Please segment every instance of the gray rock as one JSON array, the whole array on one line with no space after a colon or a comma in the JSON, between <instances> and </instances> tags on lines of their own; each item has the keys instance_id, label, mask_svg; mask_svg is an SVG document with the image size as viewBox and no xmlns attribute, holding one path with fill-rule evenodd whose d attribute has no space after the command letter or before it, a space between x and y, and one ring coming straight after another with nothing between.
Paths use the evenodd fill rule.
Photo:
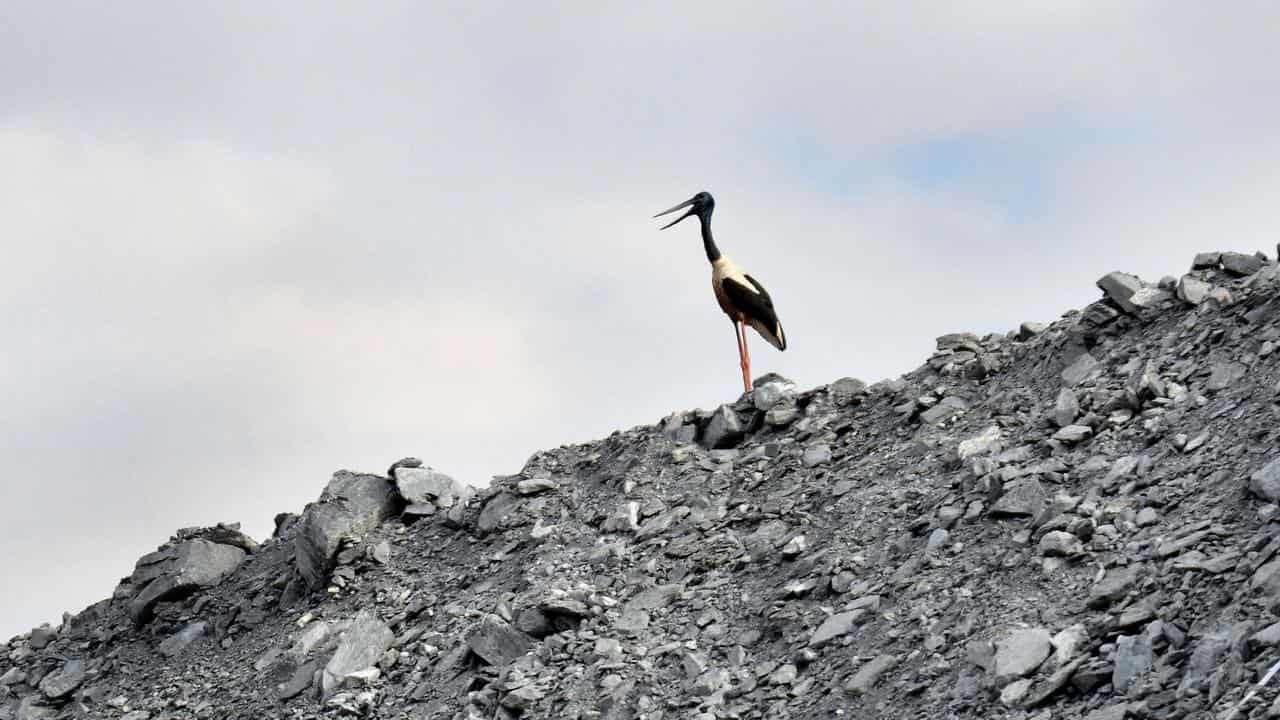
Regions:
<instances>
[{"instance_id":1,"label":"gray rock","mask_svg":"<svg viewBox=\"0 0 1280 720\"><path fill-rule=\"evenodd\" d=\"M67 662L58 670L45 676L39 684L39 688L45 697L51 700L59 700L68 696L83 683L86 676L86 667L84 661L79 659L74 659Z\"/></svg>"},{"instance_id":2,"label":"gray rock","mask_svg":"<svg viewBox=\"0 0 1280 720\"><path fill-rule=\"evenodd\" d=\"M1263 267L1263 261L1255 255L1232 252L1223 252L1221 258L1222 268L1229 273L1236 276L1247 276L1258 272Z\"/></svg>"},{"instance_id":3,"label":"gray rock","mask_svg":"<svg viewBox=\"0 0 1280 720\"><path fill-rule=\"evenodd\" d=\"M1211 374L1206 386L1208 390L1215 391L1223 390L1233 386L1246 376L1248 368L1240 362L1216 362L1211 365Z\"/></svg>"},{"instance_id":4,"label":"gray rock","mask_svg":"<svg viewBox=\"0 0 1280 720\"><path fill-rule=\"evenodd\" d=\"M940 401L920 414L921 420L930 425L941 425L968 410L968 404L961 398L950 396Z\"/></svg>"},{"instance_id":5,"label":"gray rock","mask_svg":"<svg viewBox=\"0 0 1280 720\"><path fill-rule=\"evenodd\" d=\"M500 667L505 666L519 658L531 649L533 645L532 638L508 624L496 615L487 615L484 619L475 625L467 632L466 643L473 653L491 665Z\"/></svg>"},{"instance_id":6,"label":"gray rock","mask_svg":"<svg viewBox=\"0 0 1280 720\"><path fill-rule=\"evenodd\" d=\"M956 449L959 460L965 460L972 457L993 452L1003 447L1003 434L998 425L992 425L976 435L958 443Z\"/></svg>"},{"instance_id":7,"label":"gray rock","mask_svg":"<svg viewBox=\"0 0 1280 720\"><path fill-rule=\"evenodd\" d=\"M863 618L866 614L865 610L860 609L829 616L814 632L807 645L813 648L820 648L850 633L860 625Z\"/></svg>"},{"instance_id":8,"label":"gray rock","mask_svg":"<svg viewBox=\"0 0 1280 720\"><path fill-rule=\"evenodd\" d=\"M400 495L407 503L414 504L432 503L441 509L451 507L463 493L463 484L446 474L427 467L402 467L396 469L394 473L396 487Z\"/></svg>"},{"instance_id":9,"label":"gray rock","mask_svg":"<svg viewBox=\"0 0 1280 720\"><path fill-rule=\"evenodd\" d=\"M33 694L23 699L18 705L15 716L15 720L53 720L59 714L57 709L44 704L42 696Z\"/></svg>"},{"instance_id":10,"label":"gray rock","mask_svg":"<svg viewBox=\"0 0 1280 720\"><path fill-rule=\"evenodd\" d=\"M950 540L950 534L946 529L940 528L935 528L930 534L926 543L926 553L937 553L947 546Z\"/></svg>"},{"instance_id":11,"label":"gray rock","mask_svg":"<svg viewBox=\"0 0 1280 720\"><path fill-rule=\"evenodd\" d=\"M0 686L9 686L26 682L27 678L26 672L15 666L10 668L2 675L0 675Z\"/></svg>"},{"instance_id":12,"label":"gray rock","mask_svg":"<svg viewBox=\"0 0 1280 720\"><path fill-rule=\"evenodd\" d=\"M390 562L392 549L389 541L383 540L373 545L368 547L367 553L370 559L380 564L385 565Z\"/></svg>"},{"instance_id":13,"label":"gray rock","mask_svg":"<svg viewBox=\"0 0 1280 720\"><path fill-rule=\"evenodd\" d=\"M1223 658L1232 646L1227 632L1214 632L1206 635L1197 642L1186 664L1186 669L1178 689L1181 694L1191 690L1202 690L1207 684L1210 677L1218 668Z\"/></svg>"},{"instance_id":14,"label":"gray rock","mask_svg":"<svg viewBox=\"0 0 1280 720\"><path fill-rule=\"evenodd\" d=\"M1011 482L1004 493L991 508L991 515L997 517L1033 517L1039 515L1048 499L1041 483L1034 478L1025 478Z\"/></svg>"},{"instance_id":15,"label":"gray rock","mask_svg":"<svg viewBox=\"0 0 1280 720\"><path fill-rule=\"evenodd\" d=\"M1268 501L1280 503L1280 457L1271 461L1250 476L1249 490Z\"/></svg>"},{"instance_id":16,"label":"gray rock","mask_svg":"<svg viewBox=\"0 0 1280 720\"><path fill-rule=\"evenodd\" d=\"M721 405L712 415L703 432L702 443L705 447L712 449L733 447L740 442L745 435L745 431L736 413L730 405Z\"/></svg>"},{"instance_id":17,"label":"gray rock","mask_svg":"<svg viewBox=\"0 0 1280 720\"><path fill-rule=\"evenodd\" d=\"M1045 534L1039 542L1038 547L1042 555L1049 557L1070 557L1082 554L1084 550L1081 541L1074 535L1068 532L1054 530Z\"/></svg>"},{"instance_id":18,"label":"gray rock","mask_svg":"<svg viewBox=\"0 0 1280 720\"><path fill-rule=\"evenodd\" d=\"M1001 691L999 697L1000 703L1007 707L1015 707L1022 703L1030 690L1032 685L1032 681L1027 679L1020 679L1012 682L1005 686Z\"/></svg>"},{"instance_id":19,"label":"gray rock","mask_svg":"<svg viewBox=\"0 0 1280 720\"><path fill-rule=\"evenodd\" d=\"M692 682L689 688L690 693L697 697L705 697L713 694L728 686L731 678L727 670L714 668L703 673Z\"/></svg>"},{"instance_id":20,"label":"gray rock","mask_svg":"<svg viewBox=\"0 0 1280 720\"><path fill-rule=\"evenodd\" d=\"M1209 284L1190 275L1184 275L1178 282L1176 293L1178 298L1184 302L1196 306L1200 305L1209 295L1211 288Z\"/></svg>"},{"instance_id":21,"label":"gray rock","mask_svg":"<svg viewBox=\"0 0 1280 720\"><path fill-rule=\"evenodd\" d=\"M504 491L489 498L483 507L477 520L477 527L480 532L486 534L504 527L515 512L519 509L521 502L517 495Z\"/></svg>"},{"instance_id":22,"label":"gray rock","mask_svg":"<svg viewBox=\"0 0 1280 720\"><path fill-rule=\"evenodd\" d=\"M1108 570L1105 576L1092 587L1087 602L1088 607L1096 609L1104 609L1112 604L1121 600L1131 591L1135 588L1140 577L1140 566L1132 565L1122 568L1115 568Z\"/></svg>"},{"instance_id":23,"label":"gray rock","mask_svg":"<svg viewBox=\"0 0 1280 720\"><path fill-rule=\"evenodd\" d=\"M1066 427L1074 423L1080 412L1080 405L1073 390L1064 387L1060 390L1055 402L1053 413L1053 421L1060 428Z\"/></svg>"},{"instance_id":24,"label":"gray rock","mask_svg":"<svg viewBox=\"0 0 1280 720\"><path fill-rule=\"evenodd\" d=\"M833 401L840 406L848 405L861 398L867 394L867 384L859 379L848 377L844 377L833 382L829 387L829 392Z\"/></svg>"},{"instance_id":25,"label":"gray rock","mask_svg":"<svg viewBox=\"0 0 1280 720\"><path fill-rule=\"evenodd\" d=\"M813 467L830 462L832 455L830 447L824 444L820 444L806 448L802 456L802 462L805 467Z\"/></svg>"},{"instance_id":26,"label":"gray rock","mask_svg":"<svg viewBox=\"0 0 1280 720\"><path fill-rule=\"evenodd\" d=\"M302 514L302 529L293 540L297 567L307 585L313 588L320 588L327 580L343 537L350 535L363 535L386 519L400 513L404 503L391 484L384 477L340 471L335 473L317 502L309 504ZM398 469L397 473L413 469Z\"/></svg>"},{"instance_id":27,"label":"gray rock","mask_svg":"<svg viewBox=\"0 0 1280 720\"><path fill-rule=\"evenodd\" d=\"M1192 269L1217 269L1221 261L1222 252L1206 252L1196 254L1193 260Z\"/></svg>"},{"instance_id":28,"label":"gray rock","mask_svg":"<svg viewBox=\"0 0 1280 720\"><path fill-rule=\"evenodd\" d=\"M1089 638L1088 629L1082 624L1075 624L1055 634L1051 639L1051 643L1054 649L1054 662L1059 667L1063 667L1078 656L1084 649Z\"/></svg>"},{"instance_id":29,"label":"gray rock","mask_svg":"<svg viewBox=\"0 0 1280 720\"><path fill-rule=\"evenodd\" d=\"M158 645L157 649L159 653L167 657L177 656L205 633L208 625L202 621L197 621L186 625L183 629L167 638Z\"/></svg>"},{"instance_id":30,"label":"gray rock","mask_svg":"<svg viewBox=\"0 0 1280 720\"><path fill-rule=\"evenodd\" d=\"M51 642L57 638L57 630L45 624L31 630L28 637L28 643L31 648L37 650L41 650L48 646Z\"/></svg>"},{"instance_id":31,"label":"gray rock","mask_svg":"<svg viewBox=\"0 0 1280 720\"><path fill-rule=\"evenodd\" d=\"M1131 302L1132 297L1143 287L1141 280L1135 276L1120 272L1111 272L1099 279L1096 284L1103 291L1107 298L1113 302L1126 312L1133 313L1138 310L1138 306Z\"/></svg>"},{"instance_id":32,"label":"gray rock","mask_svg":"<svg viewBox=\"0 0 1280 720\"><path fill-rule=\"evenodd\" d=\"M1131 685L1151 668L1154 660L1151 639L1145 634L1134 636L1122 635L1117 638L1112 684L1116 691L1122 693L1127 692Z\"/></svg>"},{"instance_id":33,"label":"gray rock","mask_svg":"<svg viewBox=\"0 0 1280 720\"><path fill-rule=\"evenodd\" d=\"M794 422L799 415L799 410L794 401L786 400L776 404L765 413L765 423L772 427L782 427Z\"/></svg>"},{"instance_id":34,"label":"gray rock","mask_svg":"<svg viewBox=\"0 0 1280 720\"><path fill-rule=\"evenodd\" d=\"M1271 647L1280 646L1280 622L1276 622L1255 633L1249 637L1249 645L1256 651Z\"/></svg>"},{"instance_id":35,"label":"gray rock","mask_svg":"<svg viewBox=\"0 0 1280 720\"><path fill-rule=\"evenodd\" d=\"M639 505L633 501L623 503L601 523L601 531L611 533L629 533L636 532L639 527L638 515Z\"/></svg>"},{"instance_id":36,"label":"gray rock","mask_svg":"<svg viewBox=\"0 0 1280 720\"><path fill-rule=\"evenodd\" d=\"M556 481L550 478L531 478L522 480L517 483L517 493L521 495L531 495L553 490L558 489L559 485Z\"/></svg>"},{"instance_id":37,"label":"gray rock","mask_svg":"<svg viewBox=\"0 0 1280 720\"><path fill-rule=\"evenodd\" d=\"M287 700L297 696L312 686L316 674L319 669L319 663L313 660L301 664L293 673L289 680L279 684L276 688L278 697L282 700Z\"/></svg>"},{"instance_id":38,"label":"gray rock","mask_svg":"<svg viewBox=\"0 0 1280 720\"><path fill-rule=\"evenodd\" d=\"M844 687L845 692L854 696L864 695L874 687L884 673L896 666L899 661L895 655L882 654L877 656L859 668L855 674L847 681Z\"/></svg>"},{"instance_id":39,"label":"gray rock","mask_svg":"<svg viewBox=\"0 0 1280 720\"><path fill-rule=\"evenodd\" d=\"M237 547L212 543L204 540L189 540L144 557L135 570L134 578L143 581L129 603L130 614L135 623L141 624L149 620L156 604L163 600L187 594L199 589L215 585L238 567L245 557L245 552Z\"/></svg>"},{"instance_id":40,"label":"gray rock","mask_svg":"<svg viewBox=\"0 0 1280 720\"><path fill-rule=\"evenodd\" d=\"M339 689L348 676L374 666L392 644L395 637L391 629L372 612L365 610L360 612L341 636L337 649L324 668L321 678L321 688L326 698Z\"/></svg>"},{"instance_id":41,"label":"gray rock","mask_svg":"<svg viewBox=\"0 0 1280 720\"><path fill-rule=\"evenodd\" d=\"M1052 435L1053 439L1070 444L1078 444L1092 437L1093 431L1091 427L1087 425L1068 425L1061 428Z\"/></svg>"},{"instance_id":42,"label":"gray rock","mask_svg":"<svg viewBox=\"0 0 1280 720\"><path fill-rule=\"evenodd\" d=\"M1049 327L1045 324L1036 322L1023 322L1020 326L1017 335L1017 339L1021 341L1026 341L1044 332Z\"/></svg>"},{"instance_id":43,"label":"gray rock","mask_svg":"<svg viewBox=\"0 0 1280 720\"><path fill-rule=\"evenodd\" d=\"M753 406L758 410L764 412L785 399L795 395L795 383L779 376L775 376L764 382L757 381L751 396Z\"/></svg>"},{"instance_id":44,"label":"gray rock","mask_svg":"<svg viewBox=\"0 0 1280 720\"><path fill-rule=\"evenodd\" d=\"M1089 353L1083 353L1062 371L1061 377L1064 384L1068 387L1074 387L1090 377L1100 368L1100 362Z\"/></svg>"},{"instance_id":45,"label":"gray rock","mask_svg":"<svg viewBox=\"0 0 1280 720\"><path fill-rule=\"evenodd\" d=\"M1124 720L1128 716L1129 704L1125 703L1110 705L1094 710L1084 716L1083 720Z\"/></svg>"},{"instance_id":46,"label":"gray rock","mask_svg":"<svg viewBox=\"0 0 1280 720\"><path fill-rule=\"evenodd\" d=\"M1019 628L1011 630L996 640L995 647L994 669L997 683L1002 685L1017 678L1028 676L1038 668L1050 654L1052 650L1050 633L1043 628Z\"/></svg>"}]
</instances>

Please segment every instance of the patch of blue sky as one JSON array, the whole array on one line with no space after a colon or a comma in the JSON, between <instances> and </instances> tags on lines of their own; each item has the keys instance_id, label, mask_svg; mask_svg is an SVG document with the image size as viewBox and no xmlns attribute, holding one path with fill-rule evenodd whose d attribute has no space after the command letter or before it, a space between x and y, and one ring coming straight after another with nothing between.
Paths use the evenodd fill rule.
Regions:
<instances>
[{"instance_id":1,"label":"patch of blue sky","mask_svg":"<svg viewBox=\"0 0 1280 720\"><path fill-rule=\"evenodd\" d=\"M1103 127L1076 122L1061 121L1042 125L941 136L850 153L846 153L805 134L774 133L768 141L780 169L815 188L839 194L857 193L867 187L888 180L902 183L922 193L963 193L1003 210L1012 221L1034 221L1052 210L1056 172L1075 155L1109 145L1142 143L1150 139L1150 132L1133 126Z\"/></svg>"}]
</instances>

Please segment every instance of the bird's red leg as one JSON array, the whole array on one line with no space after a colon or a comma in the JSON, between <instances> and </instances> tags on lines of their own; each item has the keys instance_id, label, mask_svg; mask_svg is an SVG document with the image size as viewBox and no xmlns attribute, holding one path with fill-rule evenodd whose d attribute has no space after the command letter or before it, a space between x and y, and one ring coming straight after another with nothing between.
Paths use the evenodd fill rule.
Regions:
<instances>
[{"instance_id":1,"label":"bird's red leg","mask_svg":"<svg viewBox=\"0 0 1280 720\"><path fill-rule=\"evenodd\" d=\"M744 392L749 393L752 391L751 375L750 370L750 360L747 342L747 335L745 329L745 324L741 322L736 322L735 325L739 335L739 343L741 367L743 372Z\"/></svg>"}]
</instances>

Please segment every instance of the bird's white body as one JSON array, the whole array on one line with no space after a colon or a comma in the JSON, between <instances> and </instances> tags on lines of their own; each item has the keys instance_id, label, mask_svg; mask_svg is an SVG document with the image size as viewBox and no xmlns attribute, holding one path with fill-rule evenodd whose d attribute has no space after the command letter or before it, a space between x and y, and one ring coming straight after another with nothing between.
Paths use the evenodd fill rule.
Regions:
<instances>
[{"instance_id":1,"label":"bird's white body","mask_svg":"<svg viewBox=\"0 0 1280 720\"><path fill-rule=\"evenodd\" d=\"M723 289L723 280L731 279L754 293L754 287L747 279L744 272L739 266L726 256L722 256L712 262L712 279L713 291L721 309L734 320L743 320L743 313L732 304Z\"/></svg>"}]
</instances>

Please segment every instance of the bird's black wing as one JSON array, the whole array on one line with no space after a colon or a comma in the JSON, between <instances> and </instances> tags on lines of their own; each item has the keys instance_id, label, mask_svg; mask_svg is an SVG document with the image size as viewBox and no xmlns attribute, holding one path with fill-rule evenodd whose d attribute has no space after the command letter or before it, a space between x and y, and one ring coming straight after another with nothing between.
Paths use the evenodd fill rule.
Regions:
<instances>
[{"instance_id":1,"label":"bird's black wing","mask_svg":"<svg viewBox=\"0 0 1280 720\"><path fill-rule=\"evenodd\" d=\"M780 350L786 350L786 339L771 298L761 284L749 275L744 275L745 279L754 287L748 287L731 278L726 278L721 281L721 288L732 304L746 315L748 324L760 332L763 337Z\"/></svg>"}]
</instances>

